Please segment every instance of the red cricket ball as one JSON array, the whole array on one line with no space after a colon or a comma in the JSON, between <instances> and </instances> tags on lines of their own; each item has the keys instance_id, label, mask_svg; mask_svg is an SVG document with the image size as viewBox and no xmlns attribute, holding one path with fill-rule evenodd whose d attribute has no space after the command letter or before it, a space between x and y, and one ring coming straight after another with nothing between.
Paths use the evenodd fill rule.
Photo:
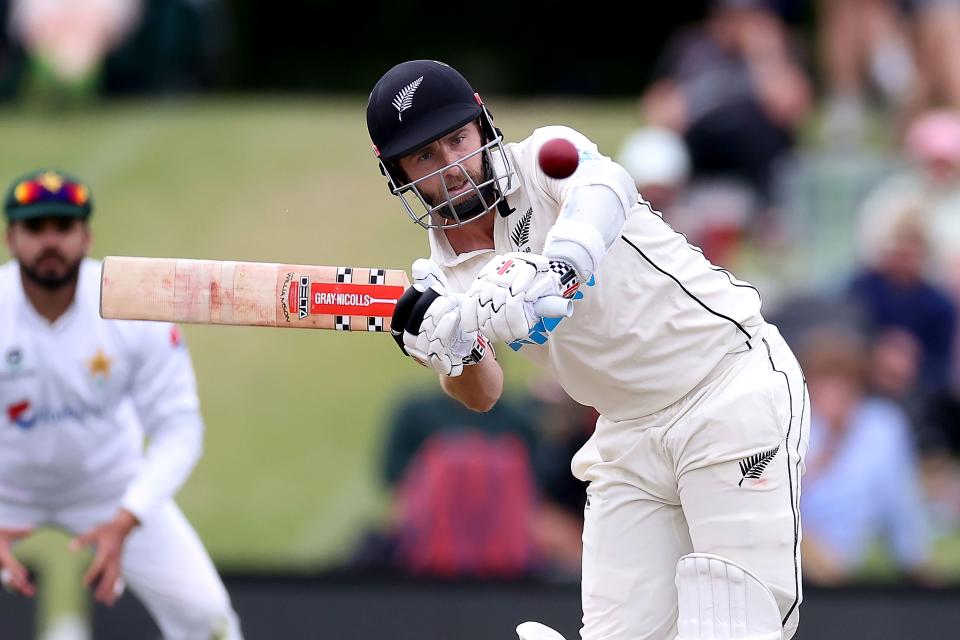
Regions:
<instances>
[{"instance_id":1,"label":"red cricket ball","mask_svg":"<svg viewBox=\"0 0 960 640\"><path fill-rule=\"evenodd\" d=\"M574 173L579 163L579 154L574 144L565 138L554 138L544 143L539 150L538 161L540 168L547 176L557 179L564 179Z\"/></svg>"}]
</instances>

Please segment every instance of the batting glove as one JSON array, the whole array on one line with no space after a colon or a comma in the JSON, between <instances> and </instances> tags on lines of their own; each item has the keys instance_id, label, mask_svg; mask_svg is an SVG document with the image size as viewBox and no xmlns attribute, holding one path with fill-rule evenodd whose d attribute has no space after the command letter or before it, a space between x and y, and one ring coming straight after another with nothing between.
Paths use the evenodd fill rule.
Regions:
<instances>
[{"instance_id":1,"label":"batting glove","mask_svg":"<svg viewBox=\"0 0 960 640\"><path fill-rule=\"evenodd\" d=\"M464 328L469 331L479 331L492 340L499 340L507 343L527 337L535 325L544 317L568 316L572 314L572 297L580 285L575 272L569 264L536 254L515 252L497 256L485 265L469 288L461 310Z\"/></svg>"},{"instance_id":2,"label":"batting glove","mask_svg":"<svg viewBox=\"0 0 960 640\"><path fill-rule=\"evenodd\" d=\"M461 294L450 293L445 276L436 264L426 259L418 259L413 266L414 285L405 292L396 305L391 324L391 333L401 350L420 364L432 368L440 375L455 377L461 375L464 367L477 363L485 356L488 341L477 331L465 331L462 326L460 309L463 298Z\"/></svg>"}]
</instances>

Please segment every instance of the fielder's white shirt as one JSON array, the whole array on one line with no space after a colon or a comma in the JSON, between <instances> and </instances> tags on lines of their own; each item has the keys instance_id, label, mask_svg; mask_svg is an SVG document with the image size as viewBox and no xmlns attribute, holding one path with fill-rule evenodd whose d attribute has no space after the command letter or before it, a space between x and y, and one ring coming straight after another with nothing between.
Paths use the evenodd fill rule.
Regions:
<instances>
[{"instance_id":1,"label":"fielder's white shirt","mask_svg":"<svg viewBox=\"0 0 960 640\"><path fill-rule=\"evenodd\" d=\"M481 268L496 254L519 251L542 254L547 233L558 218L566 194L577 184L602 184L614 190L628 211L625 226L597 270L591 286L582 283L572 317L547 323L542 330L511 346L528 359L549 369L573 399L594 407L609 420L617 421L646 416L674 403L697 385L727 354L752 347L751 338L763 323L758 290L711 263L643 201L625 170L598 151L596 145L571 128L551 126L535 130L526 140L504 145L516 173L506 199L512 211L507 218L496 213L494 248L456 255L442 231L430 229L431 259L443 268L452 288L465 293ZM580 164L575 174L564 180L550 179L539 170L536 157L542 143L557 136L569 139L580 150Z\"/></svg>"},{"instance_id":2,"label":"fielder's white shirt","mask_svg":"<svg viewBox=\"0 0 960 640\"><path fill-rule=\"evenodd\" d=\"M101 320L99 313L100 262L88 259L82 263L75 300L68 310L52 324L38 314L24 293L17 262L11 261L0 267L0 469L0 502L55 509L84 502L122 498L122 505L145 522L161 503L172 497L187 478L201 453L203 428L191 359L175 324Z\"/></svg>"}]
</instances>

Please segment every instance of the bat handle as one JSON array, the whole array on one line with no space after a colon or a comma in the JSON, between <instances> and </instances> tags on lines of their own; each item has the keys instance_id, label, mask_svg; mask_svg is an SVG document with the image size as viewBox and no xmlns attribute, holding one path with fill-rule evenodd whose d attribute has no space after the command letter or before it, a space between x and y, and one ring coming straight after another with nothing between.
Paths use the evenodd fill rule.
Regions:
<instances>
[{"instance_id":1,"label":"bat handle","mask_svg":"<svg viewBox=\"0 0 960 640\"><path fill-rule=\"evenodd\" d=\"M534 311L541 317L553 318L570 317L573 312L573 300L571 299L558 296L545 296L534 302Z\"/></svg>"}]
</instances>

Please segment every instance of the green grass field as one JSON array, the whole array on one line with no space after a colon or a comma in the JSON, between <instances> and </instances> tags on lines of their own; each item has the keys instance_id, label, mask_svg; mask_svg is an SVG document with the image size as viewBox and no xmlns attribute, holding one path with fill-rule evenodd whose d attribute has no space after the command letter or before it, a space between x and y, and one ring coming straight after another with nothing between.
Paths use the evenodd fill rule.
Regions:
<instances>
[{"instance_id":1,"label":"green grass field","mask_svg":"<svg viewBox=\"0 0 960 640\"><path fill-rule=\"evenodd\" d=\"M4 185L28 169L53 164L90 181L95 195L94 256L115 254L251 260L405 268L426 250L425 232L409 221L396 199L389 195L372 155L365 127L363 98L336 97L309 99L231 99L109 104L81 113L35 115L13 110L0 111L0 177ZM177 499L221 566L307 569L339 562L359 531L378 520L382 499L375 468L382 428L391 403L413 385L433 384L432 375L401 358L389 337L247 328L190 326L185 331L194 359L207 426L206 454ZM624 133L637 124L632 103L518 103L493 99L498 123L511 139L519 139L541 124L565 123L582 130L612 155ZM521 362L507 358L515 377L527 371Z\"/></svg>"}]
</instances>

